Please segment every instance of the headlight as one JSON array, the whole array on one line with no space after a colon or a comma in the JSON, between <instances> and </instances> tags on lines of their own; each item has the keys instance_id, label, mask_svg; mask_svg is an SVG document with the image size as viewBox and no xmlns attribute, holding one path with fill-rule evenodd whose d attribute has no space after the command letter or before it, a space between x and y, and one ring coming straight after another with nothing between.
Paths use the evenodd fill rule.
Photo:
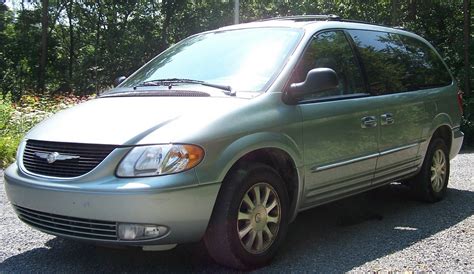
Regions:
<instances>
[{"instance_id":1,"label":"headlight","mask_svg":"<svg viewBox=\"0 0 474 274\"><path fill-rule=\"evenodd\" d=\"M204 158L204 150L198 146L193 145L173 144L168 144L166 145L161 145L139 146L132 149L125 157L118 166L116 174L119 177L138 177L164 175L181 172L193 168Z\"/></svg>"}]
</instances>

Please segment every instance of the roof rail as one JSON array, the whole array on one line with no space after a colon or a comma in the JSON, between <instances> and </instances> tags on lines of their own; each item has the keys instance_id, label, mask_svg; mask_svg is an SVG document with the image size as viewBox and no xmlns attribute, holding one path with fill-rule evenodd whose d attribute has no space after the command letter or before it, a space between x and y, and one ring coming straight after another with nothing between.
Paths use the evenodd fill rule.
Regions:
<instances>
[{"instance_id":1,"label":"roof rail","mask_svg":"<svg viewBox=\"0 0 474 274\"><path fill-rule=\"evenodd\" d=\"M393 26L377 23L373 23L365 21L360 20L346 19L340 19L339 21L343 22L354 23L366 24L378 26L390 28L401 30L405 30L406 29L400 26Z\"/></svg>"},{"instance_id":2,"label":"roof rail","mask_svg":"<svg viewBox=\"0 0 474 274\"><path fill-rule=\"evenodd\" d=\"M338 16L333 14L328 14L330 15L307 15L289 16L277 17L264 19L258 20L259 22L264 21L283 20L304 21L319 21L317 20L326 21L338 21L342 19Z\"/></svg>"},{"instance_id":3,"label":"roof rail","mask_svg":"<svg viewBox=\"0 0 474 274\"><path fill-rule=\"evenodd\" d=\"M402 26L395 26L392 28L396 29L401 30L406 30L406 28Z\"/></svg>"},{"instance_id":4,"label":"roof rail","mask_svg":"<svg viewBox=\"0 0 474 274\"><path fill-rule=\"evenodd\" d=\"M344 19L338 16L339 15L330 14L328 15L305 15L287 16L270 18L258 20L257 22L267 21L280 20L290 20L299 22L322 21L337 21L342 22L355 23L375 25L379 26L392 28L401 30L405 30L405 28L399 26L395 26L395 27L387 25L368 22L367 21L348 19Z\"/></svg>"}]
</instances>

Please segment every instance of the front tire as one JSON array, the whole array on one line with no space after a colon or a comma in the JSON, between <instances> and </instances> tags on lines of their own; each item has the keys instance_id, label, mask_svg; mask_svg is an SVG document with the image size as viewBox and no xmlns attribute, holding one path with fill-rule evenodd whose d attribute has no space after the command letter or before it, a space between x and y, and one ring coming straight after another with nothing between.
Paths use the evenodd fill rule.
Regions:
<instances>
[{"instance_id":1,"label":"front tire","mask_svg":"<svg viewBox=\"0 0 474 274\"><path fill-rule=\"evenodd\" d=\"M242 164L230 172L223 183L216 202L212 217L205 236L204 241L211 257L218 263L233 268L245 270L256 268L268 264L275 255L286 234L288 223L288 195L283 180L275 170L267 165L256 163Z\"/></svg>"},{"instance_id":2,"label":"front tire","mask_svg":"<svg viewBox=\"0 0 474 274\"><path fill-rule=\"evenodd\" d=\"M448 149L443 139L439 138L435 138L430 144L421 169L419 174L410 180L413 191L417 199L427 202L436 202L442 200L446 194L449 178L450 166Z\"/></svg>"}]
</instances>

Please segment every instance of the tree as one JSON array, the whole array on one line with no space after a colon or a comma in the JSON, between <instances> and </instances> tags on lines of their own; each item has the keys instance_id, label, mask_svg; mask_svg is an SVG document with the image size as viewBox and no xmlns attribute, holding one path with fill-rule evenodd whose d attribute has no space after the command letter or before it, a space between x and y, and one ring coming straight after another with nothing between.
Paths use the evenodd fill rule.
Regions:
<instances>
[{"instance_id":1,"label":"tree","mask_svg":"<svg viewBox=\"0 0 474 274\"><path fill-rule=\"evenodd\" d=\"M69 0L67 4L66 11L68 20L69 38L69 52L68 73L68 78L70 84L72 82L73 74L74 53L74 44L75 46L74 33L73 12L74 0Z\"/></svg>"},{"instance_id":2,"label":"tree","mask_svg":"<svg viewBox=\"0 0 474 274\"><path fill-rule=\"evenodd\" d=\"M39 67L38 90L42 92L45 90L45 84L46 68L48 49L48 29L49 15L48 10L49 4L49 0L42 0L42 13L41 26L42 30L41 35L41 49Z\"/></svg>"},{"instance_id":3,"label":"tree","mask_svg":"<svg viewBox=\"0 0 474 274\"><path fill-rule=\"evenodd\" d=\"M19 10L9 11L6 5L0 4L4 23L0 28L0 88L3 93L11 92L18 95L24 92L33 93L39 92L52 93L71 91L81 94L93 93L108 88L116 76L128 75L172 44L192 34L233 24L234 0L139 1L135 0L119 1L106 0L86 1L62 0L20 1L24 3ZM473 56L471 32L472 0L425 1L415 0L335 0L331 1L315 0L287 1L257 0L241 0L241 22L247 22L271 17L304 14L337 14L343 18L359 20L386 25L400 25L428 39L438 50L467 94L471 88L469 80L472 75L470 71Z\"/></svg>"},{"instance_id":4,"label":"tree","mask_svg":"<svg viewBox=\"0 0 474 274\"><path fill-rule=\"evenodd\" d=\"M410 0L408 6L408 13L407 20L414 21L416 20L417 6L417 1L415 0Z\"/></svg>"}]
</instances>

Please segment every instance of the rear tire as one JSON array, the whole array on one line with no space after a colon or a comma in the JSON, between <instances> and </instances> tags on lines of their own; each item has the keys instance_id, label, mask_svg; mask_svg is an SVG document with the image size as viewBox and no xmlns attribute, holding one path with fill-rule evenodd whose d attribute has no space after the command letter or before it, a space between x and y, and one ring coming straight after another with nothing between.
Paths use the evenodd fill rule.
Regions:
<instances>
[{"instance_id":1,"label":"rear tire","mask_svg":"<svg viewBox=\"0 0 474 274\"><path fill-rule=\"evenodd\" d=\"M231 170L222 184L204 240L210 255L216 262L222 265L243 270L254 269L268 264L275 255L286 234L288 225L288 194L283 180L274 169L266 165L258 163L250 163L241 165Z\"/></svg>"},{"instance_id":2,"label":"rear tire","mask_svg":"<svg viewBox=\"0 0 474 274\"><path fill-rule=\"evenodd\" d=\"M416 198L422 201L434 203L442 200L446 194L449 177L450 168L449 157L449 152L444 140L440 138L436 138L431 141L421 169L418 175L417 175L409 181L413 192Z\"/></svg>"}]
</instances>

